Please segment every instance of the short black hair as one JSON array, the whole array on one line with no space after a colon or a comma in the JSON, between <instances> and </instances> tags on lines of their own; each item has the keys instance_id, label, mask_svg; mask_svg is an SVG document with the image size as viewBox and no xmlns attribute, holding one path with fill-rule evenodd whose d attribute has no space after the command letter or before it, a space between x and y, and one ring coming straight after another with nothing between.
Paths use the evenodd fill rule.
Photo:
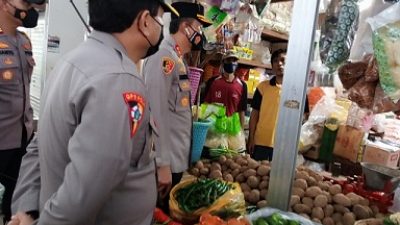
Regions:
<instances>
[{"instance_id":1,"label":"short black hair","mask_svg":"<svg viewBox=\"0 0 400 225\"><path fill-rule=\"evenodd\" d=\"M179 28L179 27L182 23L187 22L189 23L193 21L194 20L196 19L192 18L179 18L177 19L173 19L170 21L170 25L169 28L170 34L176 34L178 32Z\"/></svg>"},{"instance_id":2,"label":"short black hair","mask_svg":"<svg viewBox=\"0 0 400 225\"><path fill-rule=\"evenodd\" d=\"M280 54L286 54L287 51L283 49L279 49L277 50L272 53L271 60L271 65L272 65L274 61L278 58Z\"/></svg>"},{"instance_id":3,"label":"short black hair","mask_svg":"<svg viewBox=\"0 0 400 225\"><path fill-rule=\"evenodd\" d=\"M124 31L130 27L141 11L145 10L149 10L152 16L157 16L158 10L161 5L157 0L89 0L89 17L90 25L96 30L109 33L120 33Z\"/></svg>"}]
</instances>

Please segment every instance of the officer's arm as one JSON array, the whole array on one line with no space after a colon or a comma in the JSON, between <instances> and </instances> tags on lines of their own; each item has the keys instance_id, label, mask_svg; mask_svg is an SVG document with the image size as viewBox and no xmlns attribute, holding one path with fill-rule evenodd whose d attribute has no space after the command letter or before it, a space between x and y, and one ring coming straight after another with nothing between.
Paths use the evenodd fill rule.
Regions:
<instances>
[{"instance_id":1,"label":"officer's arm","mask_svg":"<svg viewBox=\"0 0 400 225\"><path fill-rule=\"evenodd\" d=\"M64 179L57 192L52 195L45 204L39 218L38 225L53 225L58 224L69 225L84 224L95 219L99 211L107 202L111 195L112 190L127 176L134 144L131 137L131 122L129 118L129 109L124 100L123 93L135 89L135 84L131 83L132 76L120 75L109 75L101 79L85 82L84 86L70 99L71 107L79 122L68 144L68 154L71 162L66 166ZM148 129L147 125L143 124L139 125L139 129ZM143 149L135 149L140 152Z\"/></svg>"},{"instance_id":2,"label":"officer's arm","mask_svg":"<svg viewBox=\"0 0 400 225\"><path fill-rule=\"evenodd\" d=\"M168 99L169 99L173 78L173 76L176 71L178 66L178 62L172 61L175 64L170 72L163 64L167 62L164 60L173 60L169 52L164 49L160 49L158 53L148 59L145 63L143 70L148 90L151 113L153 116L159 131L159 135L155 137L156 160L159 167L170 165L170 159L168 151L170 151L169 146L170 146L169 139L169 112L170 112Z\"/></svg>"},{"instance_id":3,"label":"officer's arm","mask_svg":"<svg viewBox=\"0 0 400 225\"><path fill-rule=\"evenodd\" d=\"M13 214L20 212L30 212L33 214L39 211L40 180L39 152L36 134L30 143L27 148L27 152L23 157L20 169L19 177L16 188L13 195L12 208Z\"/></svg>"}]
</instances>

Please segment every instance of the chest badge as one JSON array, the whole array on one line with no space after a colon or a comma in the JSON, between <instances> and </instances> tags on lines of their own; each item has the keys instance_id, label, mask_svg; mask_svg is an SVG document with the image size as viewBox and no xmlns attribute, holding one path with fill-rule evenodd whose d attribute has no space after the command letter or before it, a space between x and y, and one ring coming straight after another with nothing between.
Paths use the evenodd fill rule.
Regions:
<instances>
[{"instance_id":1,"label":"chest badge","mask_svg":"<svg viewBox=\"0 0 400 225\"><path fill-rule=\"evenodd\" d=\"M185 97L182 97L181 101L181 105L182 107L186 107L189 106L189 97L187 96L183 96Z\"/></svg>"},{"instance_id":2,"label":"chest badge","mask_svg":"<svg viewBox=\"0 0 400 225\"><path fill-rule=\"evenodd\" d=\"M4 65L12 65L14 62L13 61L10 57L6 57L3 61Z\"/></svg>"},{"instance_id":3,"label":"chest badge","mask_svg":"<svg viewBox=\"0 0 400 225\"><path fill-rule=\"evenodd\" d=\"M134 137L139 127L141 122L144 115L145 107L145 102L144 98L140 95L136 93L132 92L126 92L128 93L123 93L123 97L125 102L128 107L128 115L130 126L130 138Z\"/></svg>"},{"instance_id":4,"label":"chest badge","mask_svg":"<svg viewBox=\"0 0 400 225\"><path fill-rule=\"evenodd\" d=\"M10 47L9 44L8 44L5 42L0 42L0 49L5 49Z\"/></svg>"},{"instance_id":5,"label":"chest badge","mask_svg":"<svg viewBox=\"0 0 400 225\"><path fill-rule=\"evenodd\" d=\"M12 80L14 75L10 70L6 70L8 71L4 71L2 75L3 80Z\"/></svg>"},{"instance_id":6,"label":"chest badge","mask_svg":"<svg viewBox=\"0 0 400 225\"><path fill-rule=\"evenodd\" d=\"M175 66L175 61L169 57L163 57L162 60L162 68L165 75L170 75L173 70Z\"/></svg>"}]
</instances>

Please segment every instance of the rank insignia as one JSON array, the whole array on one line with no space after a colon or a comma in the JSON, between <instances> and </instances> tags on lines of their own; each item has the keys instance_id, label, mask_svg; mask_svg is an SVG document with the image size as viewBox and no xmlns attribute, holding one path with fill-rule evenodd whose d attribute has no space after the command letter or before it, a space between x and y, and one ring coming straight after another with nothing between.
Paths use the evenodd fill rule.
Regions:
<instances>
[{"instance_id":1,"label":"rank insignia","mask_svg":"<svg viewBox=\"0 0 400 225\"><path fill-rule=\"evenodd\" d=\"M123 96L124 100L128 107L129 120L130 126L130 136L132 139L136 133L139 127L143 117L145 109L145 102L144 98L140 95L136 93L132 92L126 92L128 93L123 93Z\"/></svg>"},{"instance_id":2,"label":"rank insignia","mask_svg":"<svg viewBox=\"0 0 400 225\"><path fill-rule=\"evenodd\" d=\"M169 75L173 70L175 66L175 61L168 57L163 57L162 59L162 63L163 71L165 75Z\"/></svg>"}]
</instances>

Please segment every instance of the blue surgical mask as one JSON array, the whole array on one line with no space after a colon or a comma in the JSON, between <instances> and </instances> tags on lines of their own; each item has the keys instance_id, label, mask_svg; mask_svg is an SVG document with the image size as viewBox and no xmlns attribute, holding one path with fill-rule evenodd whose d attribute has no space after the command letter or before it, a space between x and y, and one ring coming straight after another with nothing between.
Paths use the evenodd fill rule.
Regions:
<instances>
[{"instance_id":1,"label":"blue surgical mask","mask_svg":"<svg viewBox=\"0 0 400 225\"><path fill-rule=\"evenodd\" d=\"M223 64L223 68L226 73L231 74L235 72L237 67L237 63L236 62L233 62L229 63L225 63Z\"/></svg>"}]
</instances>

